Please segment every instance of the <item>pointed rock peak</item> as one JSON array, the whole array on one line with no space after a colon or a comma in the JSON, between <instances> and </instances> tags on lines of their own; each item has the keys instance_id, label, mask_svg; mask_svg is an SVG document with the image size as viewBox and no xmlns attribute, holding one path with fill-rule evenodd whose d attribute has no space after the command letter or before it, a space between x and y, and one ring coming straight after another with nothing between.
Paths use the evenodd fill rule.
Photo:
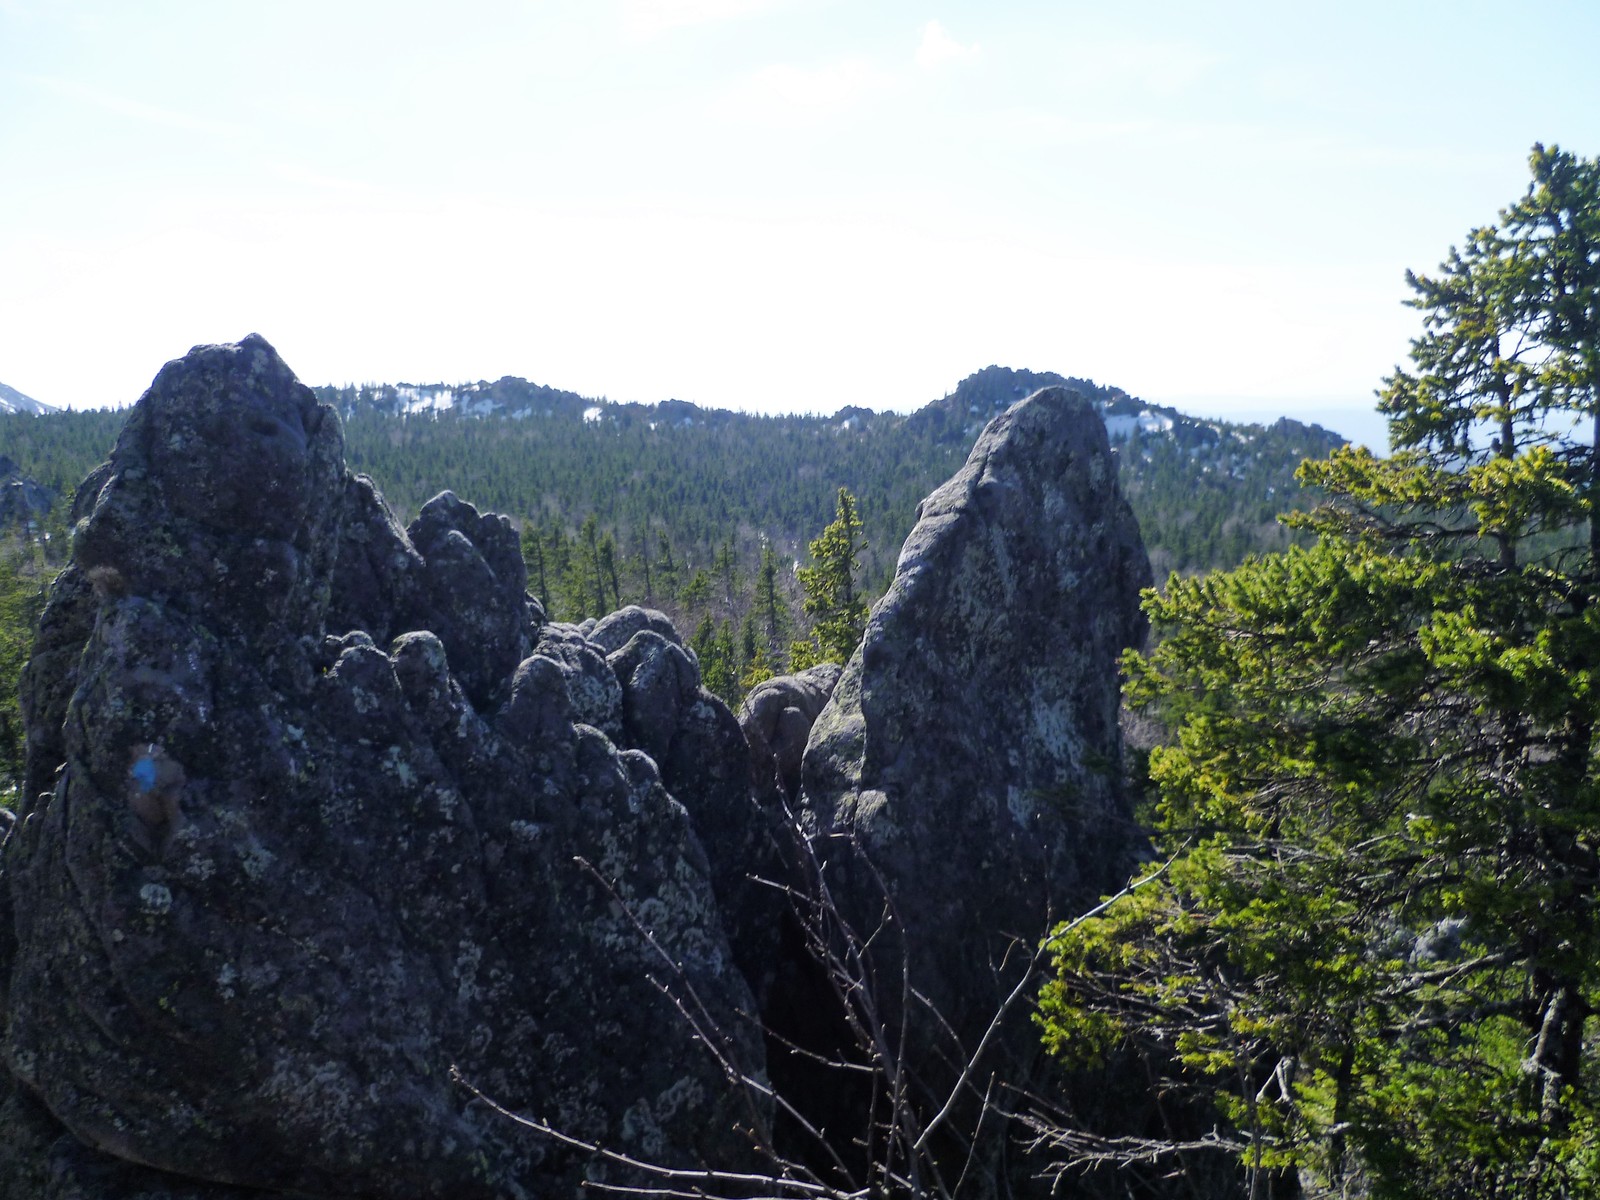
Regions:
<instances>
[{"instance_id":1,"label":"pointed rock peak","mask_svg":"<svg viewBox=\"0 0 1600 1200\"><path fill-rule=\"evenodd\" d=\"M853 836L857 851L874 865L898 910L920 926L911 949L923 986L949 1016L993 1012L991 962L1001 961L1008 937L1038 938L1052 914L1124 878L1132 846L1130 816L1120 787L1119 655L1144 637L1138 595L1152 577L1133 514L1119 491L1106 433L1092 403L1073 390L1051 386L1017 403L987 425L961 471L924 501L888 592L873 611L864 638L811 731L802 767L804 803L819 828ZM861 897L864 910L882 904L882 895Z\"/></svg>"}]
</instances>

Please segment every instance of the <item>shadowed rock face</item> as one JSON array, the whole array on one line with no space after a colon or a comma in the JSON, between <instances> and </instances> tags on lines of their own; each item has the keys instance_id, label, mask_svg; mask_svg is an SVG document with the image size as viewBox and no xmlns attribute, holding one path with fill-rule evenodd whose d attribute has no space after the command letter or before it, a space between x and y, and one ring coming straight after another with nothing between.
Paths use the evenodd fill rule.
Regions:
<instances>
[{"instance_id":1,"label":"shadowed rock face","mask_svg":"<svg viewBox=\"0 0 1600 1200\"><path fill-rule=\"evenodd\" d=\"M872 928L887 890L905 941L889 940L879 966L898 978L896 955L909 946L914 983L960 1032L982 1027L1011 974L999 966L1018 938L1025 956L1048 926L1125 882L1136 844L1120 782L1118 656L1145 635L1137 594L1152 578L1134 518L1120 494L1103 424L1079 394L1049 387L1018 403L983 431L962 471L923 502L888 592L871 614L864 638L810 732L802 769L804 807L860 928Z\"/></svg>"},{"instance_id":2,"label":"shadowed rock face","mask_svg":"<svg viewBox=\"0 0 1600 1200\"><path fill-rule=\"evenodd\" d=\"M56 586L23 687L30 750L25 806L0 863L0 1002L5 1003L4 1054L15 1092L1 1113L0 1197L232 1197L252 1188L326 1196L494 1198L553 1194L604 1171L493 1114L449 1078L453 1067L500 1104L650 1160L737 1163L744 1145L732 1126L764 1115L734 1110L722 1074L649 978L679 970L726 1032L736 1066L759 1075L763 1055L719 914L710 865L685 808L662 783L661 756L681 799L739 812L721 777L745 768L672 753L733 724L687 657L649 673L639 638L667 639L649 620L618 647L551 624L528 598L513 530L446 493L402 532L368 482L345 471L339 425L260 338L202 348L165 367L130 419L113 456L81 489L74 563ZM675 717L630 717L630 700L670 690Z\"/></svg>"},{"instance_id":3,"label":"shadowed rock face","mask_svg":"<svg viewBox=\"0 0 1600 1200\"><path fill-rule=\"evenodd\" d=\"M744 1166L749 1127L769 1124L769 1106L734 1087L653 978L695 997L731 1068L761 1078L766 1068L754 989L786 1087L849 1158L866 1109L815 1062L848 1036L834 989L806 953L812 938L765 879L806 888L820 863L847 919L870 930L889 896L897 915L869 956L891 1005L906 954L915 986L966 1039L994 1012L1004 952L1123 879L1137 847L1119 787L1116 655L1143 637L1136 596L1150 574L1094 410L1060 388L1038 393L991 424L962 471L929 499L852 663L770 681L752 692L740 723L702 686L696 660L663 614L632 607L580 627L549 622L528 594L516 535L507 521L443 493L403 530L369 480L345 470L340 427L259 336L167 364L75 501L75 560L55 585L22 686L29 750L22 812L0 849L0 1200L242 1200L250 1195L497 1199L574 1193L581 1179L630 1179L507 1120L451 1079L453 1069L498 1103L577 1137L663 1164ZM908 1032L912 1071L937 1086L947 1029ZM814 842L794 841L781 812L797 795ZM1015 1063L1034 1043L1026 1033L1006 1044Z\"/></svg>"},{"instance_id":4,"label":"shadowed rock face","mask_svg":"<svg viewBox=\"0 0 1600 1200\"><path fill-rule=\"evenodd\" d=\"M21 476L15 463L0 453L0 531L14 525L25 525L46 515L53 505L54 498L51 493L32 479Z\"/></svg>"},{"instance_id":5,"label":"shadowed rock face","mask_svg":"<svg viewBox=\"0 0 1600 1200\"><path fill-rule=\"evenodd\" d=\"M792 675L778 676L758 684L745 699L738 718L749 748L751 791L765 803L792 803L798 799L802 759L811 727L833 692L842 669L838 664L824 663Z\"/></svg>"}]
</instances>

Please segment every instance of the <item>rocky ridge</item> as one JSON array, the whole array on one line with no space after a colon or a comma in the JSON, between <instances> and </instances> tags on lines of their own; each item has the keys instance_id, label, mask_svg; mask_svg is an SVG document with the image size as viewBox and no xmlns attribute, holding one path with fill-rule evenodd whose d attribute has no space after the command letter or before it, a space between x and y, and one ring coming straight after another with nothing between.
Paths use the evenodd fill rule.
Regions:
<instances>
[{"instance_id":1,"label":"rocky ridge","mask_svg":"<svg viewBox=\"0 0 1600 1200\"><path fill-rule=\"evenodd\" d=\"M1034 951L1052 923L1089 907L1124 883L1144 849L1122 781L1118 657L1146 635L1137 597L1152 575L1131 510L1116 488L1111 446L1091 399L1063 388L1047 388L1014 405L987 426L960 472L923 502L887 593L873 609L863 638L809 731L801 765L799 806L847 940L840 955L855 959L879 995L875 1015L900 1048L906 1086L944 1112L969 1064L1023 1092L1061 1090L1065 1081L1040 1082L1045 1069L1027 1012L1007 1001L1035 968ZM949 1153L989 1196L1027 1191L1030 1169L1009 1158L1001 1137L965 1150L966 1131L980 1128L985 1114L971 1102L961 1109ZM808 1100L827 1084L803 1073L796 1090Z\"/></svg>"},{"instance_id":2,"label":"rocky ridge","mask_svg":"<svg viewBox=\"0 0 1600 1200\"><path fill-rule=\"evenodd\" d=\"M1051 916L1086 906L1125 881L1139 841L1121 785L1118 660L1123 649L1141 645L1146 631L1137 598L1152 576L1131 511L1116 490L1109 442L1089 399L1063 388L1047 388L1007 410L983 431L962 470L923 502L888 592L872 611L863 639L810 730L802 764L802 806L818 836L843 847L834 870L849 873L863 926L887 899L896 911L920 990L956 1029L984 1020L1004 993L1002 961L1015 957L1012 934L1046 929Z\"/></svg>"},{"instance_id":3,"label":"rocky ridge","mask_svg":"<svg viewBox=\"0 0 1600 1200\"><path fill-rule=\"evenodd\" d=\"M1092 403L1060 390L1016 404L983 435L962 473L926 501L891 588L850 664L763 684L738 720L701 686L696 660L664 616L634 607L576 627L550 622L531 597L511 525L445 492L402 529L370 481L344 467L340 423L257 336L168 363L133 413L111 459L78 490L74 562L55 586L23 684L29 751L24 805L0 855L0 1011L5 1021L0 1200L231 1200L248 1194L389 1197L545 1195L589 1182L641 1183L637 1173L577 1142L665 1165L774 1168L752 1153L775 1126L766 1078L796 1080L790 1059L831 1053L837 1019L795 1020L810 1001L830 1003L778 883L804 898L825 873L841 882L841 917L888 898L904 917L898 950L956 1033L993 1003L1003 947L1039 938L1050 916L1104 888L1137 850L1117 778L1115 654L1141 635L1132 598L1149 573ZM819 1115L838 1156L853 1155L852 1098ZM788 839L783 805L798 802L813 842ZM497 1105L544 1120L564 1141L510 1120Z\"/></svg>"}]
</instances>

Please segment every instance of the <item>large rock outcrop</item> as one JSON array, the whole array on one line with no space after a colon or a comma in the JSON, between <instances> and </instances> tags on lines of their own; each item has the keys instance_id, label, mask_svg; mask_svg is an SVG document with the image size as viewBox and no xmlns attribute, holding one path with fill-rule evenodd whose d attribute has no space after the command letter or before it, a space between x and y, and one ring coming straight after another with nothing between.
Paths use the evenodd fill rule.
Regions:
<instances>
[{"instance_id":1,"label":"large rock outcrop","mask_svg":"<svg viewBox=\"0 0 1600 1200\"><path fill-rule=\"evenodd\" d=\"M614 1170L502 1118L451 1079L453 1069L498 1102L571 1134L658 1162L739 1163L749 1139L736 1128L764 1122L653 981L694 992L733 1067L759 1077L764 1063L748 988L733 963L708 860L684 800L727 822L748 817L742 746L716 763L697 749L739 738L731 713L701 688L694 664L650 613L589 631L549 624L528 596L514 531L446 493L402 531L368 481L345 470L339 424L260 338L201 348L164 368L129 420L111 460L80 491L74 562L56 586L23 687L29 737L28 792L0 863L0 1002L12 1095L0 1116L0 1198L232 1197L261 1191L335 1197L504 1197L552 1195Z\"/></svg>"},{"instance_id":2,"label":"large rock outcrop","mask_svg":"<svg viewBox=\"0 0 1600 1200\"><path fill-rule=\"evenodd\" d=\"M911 984L970 1047L1052 919L1066 917L1124 882L1138 845L1121 785L1118 657L1145 635L1137 595L1152 577L1135 520L1120 493L1105 430L1092 405L1074 391L1049 387L1012 406L983 431L962 470L923 502L888 592L872 611L864 638L812 728L802 766L803 802L836 892L863 937L878 925L887 899L895 915L872 951L879 970L897 994L901 956L908 956ZM946 1037L938 1022L923 1013L926 1057Z\"/></svg>"},{"instance_id":3,"label":"large rock outcrop","mask_svg":"<svg viewBox=\"0 0 1600 1200\"><path fill-rule=\"evenodd\" d=\"M1138 848L1120 789L1116 654L1143 636L1135 602L1150 574L1095 410L1075 394L1048 388L993 422L962 471L928 500L852 663L770 681L752 691L740 722L702 686L696 659L664 615L636 606L578 626L550 622L532 598L510 523L443 493L403 529L370 481L345 469L340 426L258 336L168 363L74 503L75 559L56 584L22 682L28 751L22 811L0 845L0 1200L242 1200L249 1196L512 1198L571 1194L582 1181L640 1183L612 1161L531 1131L461 1085L578 1139L660 1164L741 1166L773 1106L729 1075L774 1079L824 1133L823 1173L861 1153L884 1078L841 1089L823 1059L851 1056L842 987L813 957L844 919L865 933L893 906L863 960L918 1086L939 1089L1048 923L1121 882ZM788 908L824 878L838 909ZM816 1149L790 1121L774 1135L803 1159ZM1003 1135L969 1157L979 1174L1005 1156ZM1001 1048L1019 1062L1033 1042L1026 1030ZM785 808L794 804L812 839L796 839Z\"/></svg>"}]
</instances>

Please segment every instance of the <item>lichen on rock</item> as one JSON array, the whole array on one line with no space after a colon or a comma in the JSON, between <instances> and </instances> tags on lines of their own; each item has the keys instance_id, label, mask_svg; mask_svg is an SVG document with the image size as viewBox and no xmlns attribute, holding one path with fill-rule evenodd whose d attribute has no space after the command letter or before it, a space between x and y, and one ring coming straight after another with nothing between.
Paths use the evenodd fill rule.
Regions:
<instances>
[{"instance_id":1,"label":"lichen on rock","mask_svg":"<svg viewBox=\"0 0 1600 1200\"><path fill-rule=\"evenodd\" d=\"M496 1200L645 1182L638 1173L508 1119L496 1106L530 1115L574 1138L667 1166L743 1166L773 1119L767 1072L811 1115L842 1163L865 1145L855 1095L819 1066L851 1035L840 1004L870 991L919 1097L938 1092L1048 923L1119 883L1138 848L1119 773L1117 654L1143 637L1136 596L1150 574L1099 420L1086 400L1056 388L1032 396L989 426L962 471L928 499L852 661L770 681L753 690L740 721L703 686L695 657L663 614L635 607L575 625L551 622L532 597L510 522L444 492L403 529L371 480L347 471L339 424L258 336L233 345L200 347L163 369L74 503L74 561L55 583L22 684L28 755L20 813L0 845L0 1200L241 1200L245 1195ZM875 935L843 980L818 963L845 923ZM1007 1033L1002 1050L1023 1060L1030 1040ZM885 1095L856 1056L849 1078Z\"/></svg>"},{"instance_id":2,"label":"lichen on rock","mask_svg":"<svg viewBox=\"0 0 1600 1200\"><path fill-rule=\"evenodd\" d=\"M1137 598L1152 576L1135 521L1119 490L1104 426L1090 402L1074 392L1052 387L1031 395L989 424L958 473L923 502L887 593L873 609L863 638L810 729L801 767L802 807L833 896L862 938L877 931L867 960L889 996L900 996L902 967L918 1001L893 1019L908 1023L909 1064L938 1092L996 1012L1052 920L1073 915L1123 883L1141 845L1122 787L1118 656L1145 636ZM1011 1030L1010 1050L1025 1060L1037 1047L1025 1021Z\"/></svg>"},{"instance_id":3,"label":"lichen on rock","mask_svg":"<svg viewBox=\"0 0 1600 1200\"><path fill-rule=\"evenodd\" d=\"M0 1198L234 1197L239 1189L323 1195L496 1198L550 1194L602 1168L488 1110L451 1078L454 1069L508 1109L535 1114L574 1136L678 1164L741 1161L749 1140L735 1132L724 1074L652 978L693 991L728 1036L724 1051L754 1077L764 1069L749 989L734 966L704 848L657 761L626 743L622 685L606 661L613 648L548 624L529 596L514 531L447 492L402 531L369 481L346 471L338 419L303 387L266 342L254 335L235 345L200 347L164 368L131 415L111 460L81 489L73 561L56 586L25 681L29 788L3 852L0 953L5 1058L13 1091L0 1120L25 1132L0 1147ZM686 715L650 742L698 737L699 718ZM691 664L679 692L715 708ZM687 791L716 773L679 766L671 776Z\"/></svg>"}]
</instances>

